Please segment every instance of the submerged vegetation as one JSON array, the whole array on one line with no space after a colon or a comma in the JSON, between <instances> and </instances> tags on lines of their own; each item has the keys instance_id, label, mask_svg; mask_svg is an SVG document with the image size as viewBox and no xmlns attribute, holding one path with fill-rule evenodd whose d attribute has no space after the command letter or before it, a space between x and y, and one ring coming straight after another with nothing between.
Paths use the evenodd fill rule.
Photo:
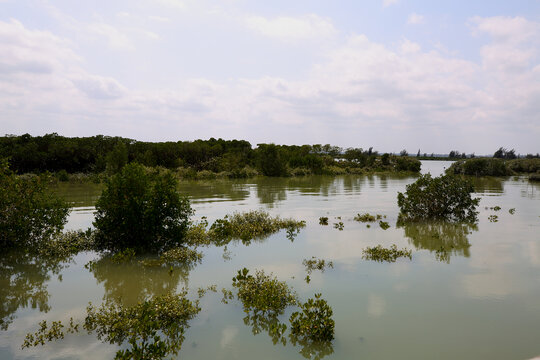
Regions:
<instances>
[{"instance_id":1,"label":"submerged vegetation","mask_svg":"<svg viewBox=\"0 0 540 360\"><path fill-rule=\"evenodd\" d=\"M399 221L413 220L414 221L431 219L436 220L463 221L474 222L477 218L477 213L476 208L481 200L478 198L472 198L471 193L475 192L472 183L462 178L450 175L444 175L434 178L429 173L422 176L415 182L406 186L406 190L405 194L398 192L398 205L400 209Z\"/></svg>"},{"instance_id":2,"label":"submerged vegetation","mask_svg":"<svg viewBox=\"0 0 540 360\"><path fill-rule=\"evenodd\" d=\"M315 299L311 298L306 302L299 305L301 312L295 312L290 316L291 330L291 334L300 342L310 341L311 342L326 342L334 339L334 331L335 323L332 318L333 312L331 307L327 304L326 300L322 299L320 293L315 294Z\"/></svg>"},{"instance_id":3,"label":"submerged vegetation","mask_svg":"<svg viewBox=\"0 0 540 360\"><path fill-rule=\"evenodd\" d=\"M201 311L197 301L193 302L186 298L187 294L184 290L181 294L167 294L155 297L131 307L127 307L112 303L104 304L97 308L90 304L87 308L87 315L81 327L90 334L94 332L101 341L119 345L128 345L127 349L118 350L114 359L160 359L172 355L177 355L181 348L188 323ZM59 321L54 321L49 328L44 320L38 331L27 335L22 347L42 345L47 341L63 339L65 335L63 330L65 326ZM74 333L79 331L79 324L75 324L71 318L67 333Z\"/></svg>"},{"instance_id":4,"label":"submerged vegetation","mask_svg":"<svg viewBox=\"0 0 540 360\"><path fill-rule=\"evenodd\" d=\"M233 279L233 285L237 290L237 297L242 302L245 312L282 314L287 306L297 304L298 300L297 295L290 289L286 283L278 280L270 275L266 275L262 270L256 272L255 276L249 274L249 270L245 268L238 271L238 273Z\"/></svg>"},{"instance_id":5,"label":"submerged vegetation","mask_svg":"<svg viewBox=\"0 0 540 360\"><path fill-rule=\"evenodd\" d=\"M392 263L396 261L399 257L404 257L412 259L412 251L405 248L399 250L394 243L390 248L385 248L380 245L373 247L368 247L363 250L363 258L367 260L373 260L379 262L388 262Z\"/></svg>"},{"instance_id":6,"label":"submerged vegetation","mask_svg":"<svg viewBox=\"0 0 540 360\"><path fill-rule=\"evenodd\" d=\"M226 215L224 218L216 220L210 227L208 234L210 241L221 243L229 241L232 239L239 239L245 242L255 239L266 237L282 229L285 229L291 232L301 229L306 225L305 221L299 221L289 218L283 219L279 217L272 217L268 212L260 210L254 210L249 212L239 213L235 213L231 215Z\"/></svg>"}]
</instances>

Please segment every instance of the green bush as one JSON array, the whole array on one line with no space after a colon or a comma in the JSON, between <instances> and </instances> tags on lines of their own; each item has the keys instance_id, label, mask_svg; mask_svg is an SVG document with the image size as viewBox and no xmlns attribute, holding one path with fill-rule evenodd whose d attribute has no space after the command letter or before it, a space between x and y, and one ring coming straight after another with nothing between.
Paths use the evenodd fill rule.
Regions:
<instances>
[{"instance_id":1,"label":"green bush","mask_svg":"<svg viewBox=\"0 0 540 360\"><path fill-rule=\"evenodd\" d=\"M16 175L9 168L7 160L0 160L0 248L4 249L18 247L37 251L55 235L59 234L67 220L69 209L67 204L62 200L47 192L46 186L48 181L47 176L34 176L25 178Z\"/></svg>"},{"instance_id":2,"label":"green bush","mask_svg":"<svg viewBox=\"0 0 540 360\"><path fill-rule=\"evenodd\" d=\"M511 175L512 171L504 160L493 158L474 158L455 162L448 168L447 173L480 176L502 176Z\"/></svg>"},{"instance_id":3,"label":"green bush","mask_svg":"<svg viewBox=\"0 0 540 360\"><path fill-rule=\"evenodd\" d=\"M190 206L189 200L179 195L177 191L178 182L170 172L148 174L140 164L128 164L117 174L107 181L106 187L96 205L96 215L94 223L96 230L95 243L98 250L106 250L115 252L127 248L132 248L138 253L149 252L154 253L164 251L182 244L188 225L190 216L193 212Z\"/></svg>"},{"instance_id":4,"label":"green bush","mask_svg":"<svg viewBox=\"0 0 540 360\"><path fill-rule=\"evenodd\" d=\"M458 221L465 221L474 222L477 218L477 213L475 210L479 203L480 199L471 197L471 193L475 191L471 182L456 176L446 175L434 178L433 179L429 173L421 176L415 183L407 185L405 194L398 192L398 205L400 208L399 220L415 220L436 219Z\"/></svg>"},{"instance_id":5,"label":"green bush","mask_svg":"<svg viewBox=\"0 0 540 360\"><path fill-rule=\"evenodd\" d=\"M303 312L294 312L290 318L292 336L298 341L303 339L316 342L330 341L334 339L334 333L335 323L332 318L333 312L331 308L324 299L321 299L321 294L315 294L315 299L310 299L305 303L299 305Z\"/></svg>"}]
</instances>

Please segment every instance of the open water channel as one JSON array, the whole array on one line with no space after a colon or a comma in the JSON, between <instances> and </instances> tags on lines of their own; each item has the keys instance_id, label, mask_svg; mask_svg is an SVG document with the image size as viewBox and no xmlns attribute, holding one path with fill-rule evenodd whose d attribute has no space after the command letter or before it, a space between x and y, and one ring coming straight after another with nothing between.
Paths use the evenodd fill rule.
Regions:
<instances>
[{"instance_id":1,"label":"open water channel","mask_svg":"<svg viewBox=\"0 0 540 360\"><path fill-rule=\"evenodd\" d=\"M190 324L179 359L297 359L321 357L325 359L530 359L540 356L540 187L521 177L476 179L475 184L480 198L479 219L477 226L455 226L436 223L395 227L398 214L397 194L416 178L373 175L225 181L221 180L182 183L181 191L190 197L196 218L206 216L210 222L231 213L263 208L272 214L306 221L307 226L291 241L283 231L247 246L237 241L225 246L204 248L203 262L192 269L147 268L134 265L102 265L89 270L83 266L97 256L93 253L83 253L51 270L48 264L0 255L0 315L2 319L0 334L0 359L112 359L118 347L101 342L93 335L68 335L61 341L23 350L21 346L26 333L36 331L40 320L84 319L88 302L99 304L108 299L130 305L153 295L189 288L191 298L196 299L196 288L216 284L218 289L231 287L231 279L240 268L261 269L287 282L304 300L318 293L332 306L336 325L333 346L319 353L288 343L274 345L267 332L245 324L241 303L235 300L225 304L221 302L221 293L208 293L201 301L202 310ZM88 228L93 221L93 206L101 191L98 186L62 185L59 191L74 206L67 229ZM362 249L379 244L388 247L395 244L412 250L412 260L402 258L393 263L380 263L363 259ZM301 262L313 256L333 261L335 268L313 272L309 284L304 279L307 273ZM375 222L370 228L352 219L357 213L384 214L391 227L384 231ZM422 162L422 171L438 175L450 162ZM329 218L329 226L318 225L321 215ZM279 318L286 323L292 309ZM339 231L332 225L341 221L344 227ZM490 215L497 215L498 222L488 220ZM490 208L500 206L499 212Z\"/></svg>"}]
</instances>

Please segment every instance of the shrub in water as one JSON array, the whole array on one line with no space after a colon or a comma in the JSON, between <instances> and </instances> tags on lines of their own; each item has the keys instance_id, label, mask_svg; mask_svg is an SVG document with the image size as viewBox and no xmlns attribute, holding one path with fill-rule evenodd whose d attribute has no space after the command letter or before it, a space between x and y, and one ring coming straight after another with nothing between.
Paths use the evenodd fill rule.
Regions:
<instances>
[{"instance_id":1,"label":"shrub in water","mask_svg":"<svg viewBox=\"0 0 540 360\"><path fill-rule=\"evenodd\" d=\"M300 304L301 312L295 312L290 316L291 330L291 334L299 340L304 339L317 342L330 341L334 339L334 331L335 323L332 318L333 312L331 308L324 299L321 299L321 294L315 294L315 299L309 299L305 304Z\"/></svg>"},{"instance_id":2,"label":"shrub in water","mask_svg":"<svg viewBox=\"0 0 540 360\"><path fill-rule=\"evenodd\" d=\"M35 250L50 240L54 235L59 234L67 220L69 209L67 203L47 192L46 185L48 180L47 176L24 178L16 175L9 168L7 160L0 160L0 248L4 249L17 247Z\"/></svg>"},{"instance_id":3,"label":"shrub in water","mask_svg":"<svg viewBox=\"0 0 540 360\"><path fill-rule=\"evenodd\" d=\"M474 192L474 187L470 182L464 179L450 175L446 175L434 178L429 174L422 175L415 183L407 185L405 194L398 192L398 205L400 208L400 221L408 220L440 219L445 220L474 222L477 218L476 206L478 206L480 199L471 197L471 193Z\"/></svg>"},{"instance_id":4,"label":"shrub in water","mask_svg":"<svg viewBox=\"0 0 540 360\"><path fill-rule=\"evenodd\" d=\"M179 195L177 191L177 181L169 171L161 174L147 174L143 166L136 164L129 164L107 182L106 187L96 205L96 214L94 225L97 230L95 238L96 247L100 250L118 251L127 248L132 248L137 252L160 252L181 245L189 223L189 218L193 211L190 206L189 200Z\"/></svg>"}]
</instances>

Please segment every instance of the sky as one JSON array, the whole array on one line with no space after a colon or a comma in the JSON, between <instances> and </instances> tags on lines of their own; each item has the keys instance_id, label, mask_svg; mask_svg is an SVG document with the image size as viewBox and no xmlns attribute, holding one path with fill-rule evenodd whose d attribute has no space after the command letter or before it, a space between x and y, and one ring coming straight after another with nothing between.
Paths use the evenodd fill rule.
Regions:
<instances>
[{"instance_id":1,"label":"sky","mask_svg":"<svg viewBox=\"0 0 540 360\"><path fill-rule=\"evenodd\" d=\"M66 136L112 135L147 141L171 141L216 138L248 140L252 143L303 144L325 144L397 152L406 148L409 152L446 153L451 150L490 155L501 146L523 154L540 152L540 0L439 1L427 0L284 0L262 1L230 0L119 0L112 1L34 0L0 0L0 133L41 135L54 132Z\"/></svg>"}]
</instances>

